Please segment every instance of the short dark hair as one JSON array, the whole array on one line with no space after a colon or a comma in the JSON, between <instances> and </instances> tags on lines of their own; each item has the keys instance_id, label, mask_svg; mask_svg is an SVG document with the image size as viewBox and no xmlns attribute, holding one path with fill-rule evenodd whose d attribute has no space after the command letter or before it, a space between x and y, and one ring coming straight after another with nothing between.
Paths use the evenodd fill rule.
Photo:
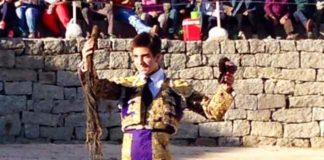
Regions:
<instances>
[{"instance_id":1,"label":"short dark hair","mask_svg":"<svg viewBox=\"0 0 324 160\"><path fill-rule=\"evenodd\" d=\"M154 57L156 55L161 53L161 40L158 35L155 34L153 35L149 33L143 32L134 37L131 43L131 50L132 52L135 47L145 47L149 48Z\"/></svg>"}]
</instances>

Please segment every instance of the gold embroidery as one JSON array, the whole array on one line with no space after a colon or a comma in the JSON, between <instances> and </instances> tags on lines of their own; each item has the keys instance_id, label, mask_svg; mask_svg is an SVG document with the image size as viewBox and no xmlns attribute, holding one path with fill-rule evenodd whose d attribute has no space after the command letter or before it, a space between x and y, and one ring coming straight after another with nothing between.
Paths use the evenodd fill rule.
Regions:
<instances>
[{"instance_id":1,"label":"gold embroidery","mask_svg":"<svg viewBox=\"0 0 324 160\"><path fill-rule=\"evenodd\" d=\"M171 156L168 147L170 136L169 134L161 132L154 132L152 135L152 145L153 159L156 160L171 160Z\"/></svg>"},{"instance_id":2,"label":"gold embroidery","mask_svg":"<svg viewBox=\"0 0 324 160\"><path fill-rule=\"evenodd\" d=\"M122 160L131 160L131 150L132 138L132 134L128 133L124 133L123 136L122 151Z\"/></svg>"}]
</instances>

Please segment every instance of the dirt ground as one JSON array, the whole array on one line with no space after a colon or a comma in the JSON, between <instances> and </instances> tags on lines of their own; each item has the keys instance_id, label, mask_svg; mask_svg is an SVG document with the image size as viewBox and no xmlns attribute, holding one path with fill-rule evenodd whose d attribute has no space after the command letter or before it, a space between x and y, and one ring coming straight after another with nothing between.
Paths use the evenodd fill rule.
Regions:
<instances>
[{"instance_id":1,"label":"dirt ground","mask_svg":"<svg viewBox=\"0 0 324 160\"><path fill-rule=\"evenodd\" d=\"M324 149L294 148L265 147L259 148L222 147L194 147L174 146L170 146L174 160L324 160ZM88 154L85 145L79 144L9 144L7 145L0 145L0 160L88 160ZM116 160L120 159L120 145L112 145L104 144L104 160Z\"/></svg>"}]
</instances>

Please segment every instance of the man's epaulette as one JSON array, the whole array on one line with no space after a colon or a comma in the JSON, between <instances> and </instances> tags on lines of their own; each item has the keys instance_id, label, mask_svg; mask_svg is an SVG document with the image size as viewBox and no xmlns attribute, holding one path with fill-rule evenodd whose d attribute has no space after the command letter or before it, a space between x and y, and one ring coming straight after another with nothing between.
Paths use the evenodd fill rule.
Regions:
<instances>
[{"instance_id":1,"label":"man's epaulette","mask_svg":"<svg viewBox=\"0 0 324 160\"><path fill-rule=\"evenodd\" d=\"M184 97L188 97L191 96L191 95L193 91L192 85L187 81L183 80L171 80L170 83L171 88L178 94Z\"/></svg>"},{"instance_id":2,"label":"man's epaulette","mask_svg":"<svg viewBox=\"0 0 324 160\"><path fill-rule=\"evenodd\" d=\"M134 86L137 81L138 81L138 77L134 76L130 76L128 77L124 77L120 78L114 82L118 83L116 84L121 84L121 85L126 87L130 87Z\"/></svg>"}]
</instances>

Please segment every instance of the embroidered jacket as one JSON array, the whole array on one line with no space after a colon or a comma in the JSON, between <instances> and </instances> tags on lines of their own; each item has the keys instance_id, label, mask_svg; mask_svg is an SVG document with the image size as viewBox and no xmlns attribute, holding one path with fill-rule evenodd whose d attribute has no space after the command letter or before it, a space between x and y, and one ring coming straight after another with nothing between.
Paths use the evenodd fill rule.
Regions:
<instances>
[{"instance_id":1,"label":"embroidered jacket","mask_svg":"<svg viewBox=\"0 0 324 160\"><path fill-rule=\"evenodd\" d=\"M221 120L233 101L232 95L226 92L223 85L219 85L215 94L211 99L193 90L191 85L187 82L182 80L173 80L166 78L163 83L160 91L149 106L144 106L142 103L142 97L141 97L145 82L138 77L140 76L133 76L129 77L123 78L115 82L104 79L96 79L95 84L96 94L101 98L108 99L119 100L119 106L121 110L121 115L122 131L124 132L122 152L122 160L139 160L145 157L150 157L144 159L171 159L167 146L169 142L170 134L176 133L178 127L185 108L196 112L210 119Z\"/></svg>"}]
</instances>

